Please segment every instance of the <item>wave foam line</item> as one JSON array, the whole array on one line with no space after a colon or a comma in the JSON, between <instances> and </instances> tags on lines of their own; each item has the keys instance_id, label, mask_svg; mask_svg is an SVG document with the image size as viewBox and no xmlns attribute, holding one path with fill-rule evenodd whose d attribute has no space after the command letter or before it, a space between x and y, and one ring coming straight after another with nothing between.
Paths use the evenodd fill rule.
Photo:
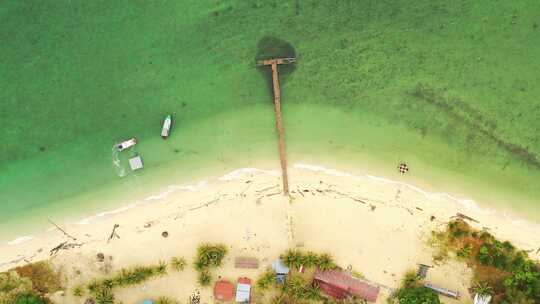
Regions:
<instances>
[{"instance_id":1,"label":"wave foam line","mask_svg":"<svg viewBox=\"0 0 540 304\"><path fill-rule=\"evenodd\" d=\"M232 171L229 173L222 176L217 179L220 181L231 181L239 179L248 174L253 174L257 173L268 174L274 176L280 176L280 173L276 170L266 170L255 168L241 168Z\"/></svg>"},{"instance_id":2,"label":"wave foam line","mask_svg":"<svg viewBox=\"0 0 540 304\"><path fill-rule=\"evenodd\" d=\"M26 236L17 237L16 239L7 242L7 245L16 245L21 244L30 240L34 239L34 236L30 235Z\"/></svg>"},{"instance_id":3,"label":"wave foam line","mask_svg":"<svg viewBox=\"0 0 540 304\"><path fill-rule=\"evenodd\" d=\"M453 201L470 210L474 208L474 211L486 214L498 214L507 220L508 220L514 225L525 228L540 229L540 225L525 219L517 218L507 213L488 208L481 208L477 202L469 198L458 198L448 193L442 192L428 192L416 186L403 182L390 179L383 177L366 174L364 175L357 175L344 171L333 169L318 165L313 165L302 163L294 163L294 168L307 170L315 172L320 172L328 175L352 178L356 180L361 180L366 178L386 184L391 184L403 186L423 195L427 198L445 198Z\"/></svg>"}]
</instances>

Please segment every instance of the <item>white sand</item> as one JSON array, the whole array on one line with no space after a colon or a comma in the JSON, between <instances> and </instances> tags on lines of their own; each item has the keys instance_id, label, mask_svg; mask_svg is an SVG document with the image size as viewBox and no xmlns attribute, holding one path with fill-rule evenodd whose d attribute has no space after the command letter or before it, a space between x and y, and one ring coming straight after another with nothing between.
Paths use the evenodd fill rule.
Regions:
<instances>
[{"instance_id":1,"label":"white sand","mask_svg":"<svg viewBox=\"0 0 540 304\"><path fill-rule=\"evenodd\" d=\"M172 187L138 204L82 220L78 223L62 225L65 230L78 239L74 242L55 229L15 243L0 245L0 270L49 257L49 250L64 241L83 245L61 251L52 258L52 262L71 280L69 286L83 283L106 272L137 264L155 264L160 260L167 261L173 256L182 256L192 261L197 245L203 242L219 242L230 246L230 253L223 268L213 272L234 282L237 277L246 275L253 279L281 253L288 248L295 247L331 253L341 267L351 266L369 280L394 289L406 271L415 268L417 263L433 264L431 257L433 252L426 243L434 229L440 228L459 211L479 221L476 227L486 227L498 238L511 241L521 249L532 250L531 256L538 258L536 251L540 245L539 226L478 208L473 202L466 200L459 201L445 194L432 194L409 185L371 176L357 176L326 168L297 164L290 169L291 199L280 194L281 185L278 171L243 169L213 180L181 187ZM196 273L189 267L183 273L174 273L133 288L119 290L115 293L118 300L133 303L144 298L165 295L185 301L196 288ZM428 281L450 289L459 290L463 295L461 303L471 303L467 290L471 273L465 266L455 261L429 269ZM251 256L260 258L263 266L258 270L243 270L233 269L234 256ZM77 303L82 302L69 294L55 297L57 303ZM202 303L212 303L211 289L202 289ZM114 224L121 225L117 230L119 237L106 242ZM107 255L106 263L97 262L96 255L99 251ZM168 239L161 236L162 231L169 231ZM459 303L451 300L444 299L445 303ZM382 295L378 303L385 303Z\"/></svg>"}]
</instances>

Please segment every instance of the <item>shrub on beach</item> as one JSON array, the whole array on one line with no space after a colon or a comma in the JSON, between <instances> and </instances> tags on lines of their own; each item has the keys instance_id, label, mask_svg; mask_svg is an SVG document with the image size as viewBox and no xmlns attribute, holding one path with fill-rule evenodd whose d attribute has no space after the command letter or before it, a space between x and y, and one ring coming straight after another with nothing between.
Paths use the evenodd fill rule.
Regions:
<instances>
[{"instance_id":1,"label":"shrub on beach","mask_svg":"<svg viewBox=\"0 0 540 304\"><path fill-rule=\"evenodd\" d=\"M222 244L201 244L197 249L197 255L193 265L195 269L199 272L198 283L202 286L209 286L211 283L212 277L210 272L210 268L215 268L221 266L223 259L227 253L227 247Z\"/></svg>"},{"instance_id":2,"label":"shrub on beach","mask_svg":"<svg viewBox=\"0 0 540 304\"><path fill-rule=\"evenodd\" d=\"M162 296L157 299L155 303L158 304L178 304L180 303L176 300L168 297L164 297Z\"/></svg>"},{"instance_id":3,"label":"shrub on beach","mask_svg":"<svg viewBox=\"0 0 540 304\"><path fill-rule=\"evenodd\" d=\"M161 296L163 297L159 297L155 302L157 304L178 304L180 303L176 300L172 298Z\"/></svg>"},{"instance_id":4,"label":"shrub on beach","mask_svg":"<svg viewBox=\"0 0 540 304\"><path fill-rule=\"evenodd\" d=\"M50 263L45 261L38 262L29 264L13 269L22 277L28 278L32 283L32 289L41 294L52 293L61 289L60 277L59 273L54 271Z\"/></svg>"},{"instance_id":5,"label":"shrub on beach","mask_svg":"<svg viewBox=\"0 0 540 304\"><path fill-rule=\"evenodd\" d=\"M460 259L466 262L473 270L474 276L473 281L479 283L486 288L479 288L485 293L487 288L494 296L493 303L540 303L540 263L529 258L527 253L517 249L508 241L499 241L487 231L475 229L462 219L457 219L448 223L445 231L434 233L436 240L435 244L442 252L453 253Z\"/></svg>"},{"instance_id":6,"label":"shrub on beach","mask_svg":"<svg viewBox=\"0 0 540 304\"><path fill-rule=\"evenodd\" d=\"M110 303L111 296L114 301L113 289L119 287L124 287L139 284L148 280L154 277L162 276L167 273L167 264L164 262L159 262L159 264L150 266L137 266L130 268L122 268L114 277L97 280L94 280L87 284L87 288L90 294L96 299L97 303Z\"/></svg>"},{"instance_id":7,"label":"shrub on beach","mask_svg":"<svg viewBox=\"0 0 540 304\"><path fill-rule=\"evenodd\" d=\"M26 294L18 296L14 303L15 304L46 304L47 302L42 298L37 295L33 294Z\"/></svg>"},{"instance_id":8,"label":"shrub on beach","mask_svg":"<svg viewBox=\"0 0 540 304\"><path fill-rule=\"evenodd\" d=\"M198 277L198 284L201 286L205 287L210 285L211 283L212 277L210 273L207 269L204 269L200 271Z\"/></svg>"},{"instance_id":9,"label":"shrub on beach","mask_svg":"<svg viewBox=\"0 0 540 304\"><path fill-rule=\"evenodd\" d=\"M222 261L227 252L226 246L219 244L213 244L215 245L207 244L203 244L198 247L196 260L194 265L197 270L200 270L211 267L217 267L221 266Z\"/></svg>"},{"instance_id":10,"label":"shrub on beach","mask_svg":"<svg viewBox=\"0 0 540 304\"><path fill-rule=\"evenodd\" d=\"M97 304L114 304L114 302L115 298L111 288L107 286L102 286L97 289L97 290L94 295Z\"/></svg>"},{"instance_id":11,"label":"shrub on beach","mask_svg":"<svg viewBox=\"0 0 540 304\"><path fill-rule=\"evenodd\" d=\"M276 283L276 274L273 270L269 269L260 275L256 283L258 288L262 290L267 290L268 288Z\"/></svg>"},{"instance_id":12,"label":"shrub on beach","mask_svg":"<svg viewBox=\"0 0 540 304\"><path fill-rule=\"evenodd\" d=\"M176 271L181 271L185 269L185 267L187 264L186 260L182 257L172 257L171 260L170 264L173 270L174 269Z\"/></svg>"},{"instance_id":13,"label":"shrub on beach","mask_svg":"<svg viewBox=\"0 0 540 304\"><path fill-rule=\"evenodd\" d=\"M13 271L6 273L0 273L0 304L9 304L14 303L18 296L24 294L29 294L32 290L32 282L28 278L24 278L20 276L17 272Z\"/></svg>"}]
</instances>

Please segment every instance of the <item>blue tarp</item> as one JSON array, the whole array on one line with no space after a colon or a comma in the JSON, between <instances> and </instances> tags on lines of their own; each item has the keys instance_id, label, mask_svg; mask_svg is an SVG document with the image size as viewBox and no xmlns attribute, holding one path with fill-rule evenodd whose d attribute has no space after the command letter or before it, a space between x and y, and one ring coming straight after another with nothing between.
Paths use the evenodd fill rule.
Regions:
<instances>
[{"instance_id":1,"label":"blue tarp","mask_svg":"<svg viewBox=\"0 0 540 304\"><path fill-rule=\"evenodd\" d=\"M156 303L152 300L149 300L147 299L142 301L138 304L153 304Z\"/></svg>"}]
</instances>

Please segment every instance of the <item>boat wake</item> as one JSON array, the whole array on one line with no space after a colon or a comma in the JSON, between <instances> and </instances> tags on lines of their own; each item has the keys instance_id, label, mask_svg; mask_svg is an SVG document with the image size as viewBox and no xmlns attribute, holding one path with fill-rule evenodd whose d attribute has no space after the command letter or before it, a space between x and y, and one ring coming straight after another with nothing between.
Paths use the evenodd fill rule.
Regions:
<instances>
[{"instance_id":1,"label":"boat wake","mask_svg":"<svg viewBox=\"0 0 540 304\"><path fill-rule=\"evenodd\" d=\"M119 152L115 145L113 145L112 150L112 162L114 169L115 167L116 172L119 177L123 177L126 176L126 170L121 164L119 157Z\"/></svg>"}]
</instances>

